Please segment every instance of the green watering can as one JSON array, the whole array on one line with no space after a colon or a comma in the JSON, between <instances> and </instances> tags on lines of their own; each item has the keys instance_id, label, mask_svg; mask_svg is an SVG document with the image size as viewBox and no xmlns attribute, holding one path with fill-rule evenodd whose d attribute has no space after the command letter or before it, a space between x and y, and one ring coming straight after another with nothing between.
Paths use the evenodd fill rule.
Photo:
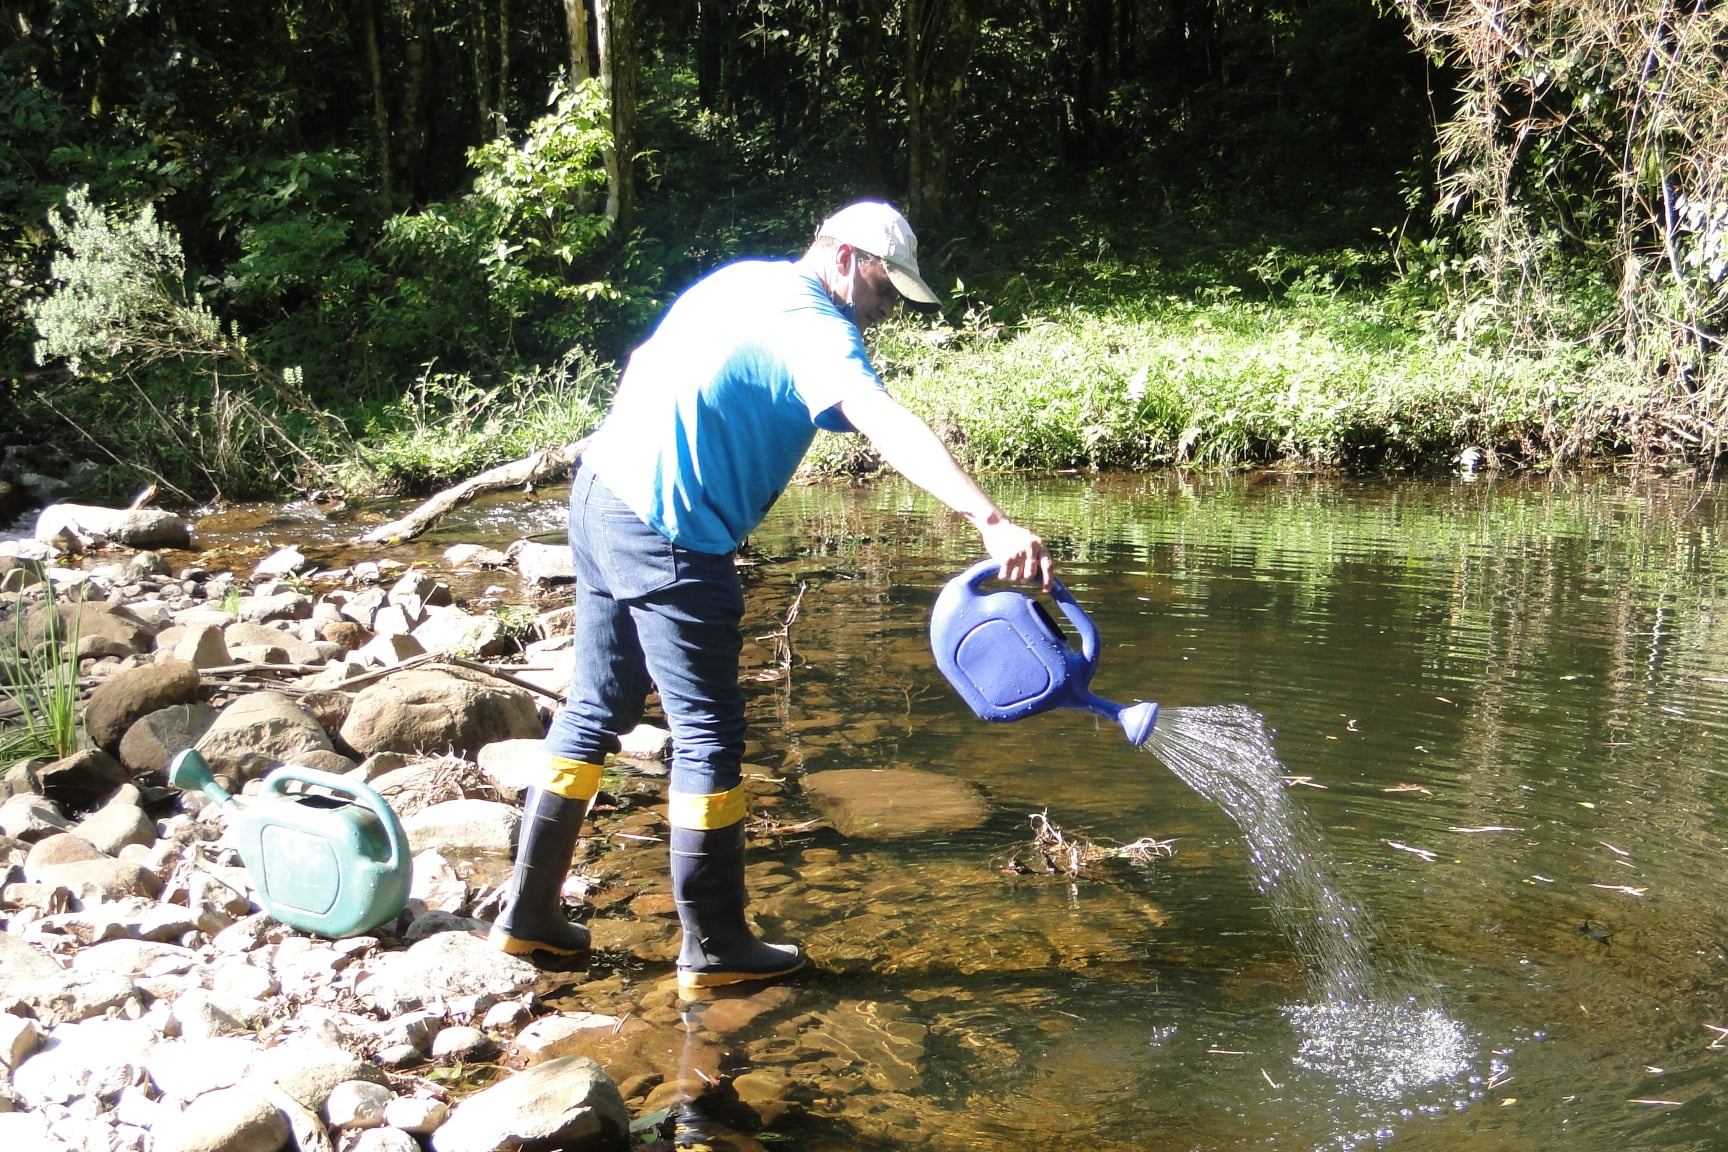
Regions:
<instances>
[{"instance_id":1,"label":"green watering can","mask_svg":"<svg viewBox=\"0 0 1728 1152\"><path fill-rule=\"evenodd\" d=\"M265 912L286 925L332 938L356 935L397 916L407 901L412 873L409 845L401 823L382 796L369 786L336 774L287 764L266 775L259 795L237 799L219 787L206 760L193 748L177 754L169 768L169 782L182 790L200 789L226 813ZM337 793L284 793L293 781Z\"/></svg>"}]
</instances>

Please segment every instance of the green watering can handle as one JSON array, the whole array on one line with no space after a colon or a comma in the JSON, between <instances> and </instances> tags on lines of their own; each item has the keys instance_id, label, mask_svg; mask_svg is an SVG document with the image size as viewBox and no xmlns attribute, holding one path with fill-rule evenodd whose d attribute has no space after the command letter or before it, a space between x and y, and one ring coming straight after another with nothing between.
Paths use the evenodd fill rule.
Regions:
<instances>
[{"instance_id":1,"label":"green watering can handle","mask_svg":"<svg viewBox=\"0 0 1728 1152\"><path fill-rule=\"evenodd\" d=\"M389 840L391 855L386 864L391 869L399 868L409 857L409 846L400 821L386 800L375 790L366 784L326 771L292 765L282 765L265 777L261 786L262 794L283 796L286 783L296 781L324 788L359 801L376 815Z\"/></svg>"}]
</instances>

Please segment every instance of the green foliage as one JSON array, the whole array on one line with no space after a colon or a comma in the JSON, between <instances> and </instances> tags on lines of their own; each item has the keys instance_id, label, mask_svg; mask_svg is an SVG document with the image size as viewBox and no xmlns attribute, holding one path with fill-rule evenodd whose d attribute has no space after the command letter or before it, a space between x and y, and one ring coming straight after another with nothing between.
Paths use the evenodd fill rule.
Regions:
<instances>
[{"instance_id":1,"label":"green foliage","mask_svg":"<svg viewBox=\"0 0 1728 1152\"><path fill-rule=\"evenodd\" d=\"M1547 463L1614 447L1638 393L1624 375L1606 371L1600 359L1559 347L1542 356L1482 353L1414 331L1305 263L1285 302L1268 306L1232 290L1165 296L1104 311L1073 307L1038 316L1010 329L963 330L937 346L915 324L898 323L877 337L877 360L896 395L940 430L964 462L978 469L1133 468L1185 465L1234 467L1269 462L1298 466L1384 469L1435 466L1471 449L1484 461ZM814 459L818 468L857 467L839 438L824 438ZM1337 261L1346 277L1358 264L1346 254Z\"/></svg>"},{"instance_id":2,"label":"green foliage","mask_svg":"<svg viewBox=\"0 0 1728 1152\"><path fill-rule=\"evenodd\" d=\"M605 279L603 266L610 225L604 214L606 105L596 80L569 89L554 88L551 111L533 123L519 142L502 136L468 153L475 175L473 190L458 199L393 217L384 228L381 246L395 277L392 293L375 301L370 324L378 336L406 347L471 358L479 350L497 367L518 355L529 359L592 340L606 305L625 299L626 291Z\"/></svg>"},{"instance_id":3,"label":"green foliage","mask_svg":"<svg viewBox=\"0 0 1728 1152\"><path fill-rule=\"evenodd\" d=\"M212 490L241 495L267 484L278 488L324 471L323 460L353 451L345 433L305 397L297 368L277 374L253 359L239 331L225 326L198 295L186 291L184 254L174 232L157 221L151 205L130 216L113 216L93 202L85 188L70 189L64 214L52 210L49 223L61 246L51 263L52 290L24 306L38 333L37 360L64 359L71 374L32 396L110 458L179 489L189 476L201 476Z\"/></svg>"},{"instance_id":4,"label":"green foliage","mask_svg":"<svg viewBox=\"0 0 1728 1152\"><path fill-rule=\"evenodd\" d=\"M0 695L14 707L17 717L0 726L0 764L8 764L31 757L58 759L71 755L78 748L80 732L77 647L78 643L77 612L62 614L50 587L40 615L43 634L40 642L32 643L21 606L15 618L11 647L0 647ZM70 633L63 632L69 619Z\"/></svg>"},{"instance_id":5,"label":"green foliage","mask_svg":"<svg viewBox=\"0 0 1728 1152\"><path fill-rule=\"evenodd\" d=\"M424 371L402 395L375 414L368 433L369 457L389 486L420 491L452 483L497 464L522 457L539 448L571 443L597 427L610 393L613 371L577 349L545 369L527 371L486 387L467 374Z\"/></svg>"}]
</instances>

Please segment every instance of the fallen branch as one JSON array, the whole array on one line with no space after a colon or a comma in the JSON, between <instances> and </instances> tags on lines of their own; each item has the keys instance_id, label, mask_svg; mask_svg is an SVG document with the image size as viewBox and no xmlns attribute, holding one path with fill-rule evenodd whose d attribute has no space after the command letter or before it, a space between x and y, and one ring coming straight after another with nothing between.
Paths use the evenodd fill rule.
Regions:
<instances>
[{"instance_id":1,"label":"fallen branch","mask_svg":"<svg viewBox=\"0 0 1728 1152\"><path fill-rule=\"evenodd\" d=\"M447 513L484 493L528 485L574 467L589 440L585 437L560 449L542 449L524 458L501 465L463 481L429 498L402 518L371 529L357 538L355 542L363 544L392 544L410 540L425 532Z\"/></svg>"}]
</instances>

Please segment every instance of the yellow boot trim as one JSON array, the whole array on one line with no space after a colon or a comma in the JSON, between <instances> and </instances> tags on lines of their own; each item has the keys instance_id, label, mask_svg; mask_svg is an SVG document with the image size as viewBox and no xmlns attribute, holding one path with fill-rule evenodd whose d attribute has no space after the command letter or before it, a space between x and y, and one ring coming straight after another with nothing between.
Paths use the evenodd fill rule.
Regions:
<instances>
[{"instance_id":1,"label":"yellow boot trim","mask_svg":"<svg viewBox=\"0 0 1728 1152\"><path fill-rule=\"evenodd\" d=\"M601 765L552 756L541 773L529 773L528 784L569 800L592 800L599 791L602 769Z\"/></svg>"},{"instance_id":2,"label":"yellow boot trim","mask_svg":"<svg viewBox=\"0 0 1728 1152\"><path fill-rule=\"evenodd\" d=\"M705 795L671 791L668 795L668 819L672 826L689 830L714 830L729 827L744 819L748 813L748 792L741 784L726 792Z\"/></svg>"}]
</instances>

